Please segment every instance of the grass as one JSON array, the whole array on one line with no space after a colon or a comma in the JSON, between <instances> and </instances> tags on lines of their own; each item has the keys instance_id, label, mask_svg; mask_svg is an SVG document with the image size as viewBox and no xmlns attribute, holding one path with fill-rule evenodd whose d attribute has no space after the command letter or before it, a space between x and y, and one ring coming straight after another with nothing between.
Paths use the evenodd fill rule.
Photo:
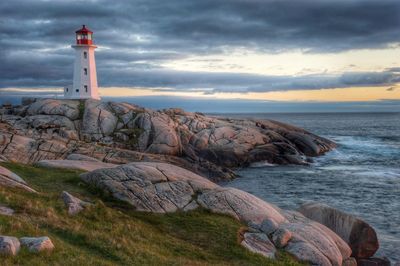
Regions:
<instances>
[{"instance_id":1,"label":"grass","mask_svg":"<svg viewBox=\"0 0 400 266\"><path fill-rule=\"evenodd\" d=\"M39 193L35 194L16 189L0 187L0 203L8 206L16 210L16 214L12 217L0 215L0 235L19 236L50 236L56 248L52 253L33 254L24 249L15 257L0 257L0 265L169 265L299 265L285 253L279 253L278 260L273 261L248 251L239 245L239 232L244 229L242 224L227 216L209 213L205 210L198 210L186 213L178 213L163 215L137 212L124 203L108 199L98 191L89 187L80 181L77 171L47 169L10 163L0 164L20 175ZM69 216L60 196L63 189L95 204L77 216Z\"/></svg>"}]
</instances>

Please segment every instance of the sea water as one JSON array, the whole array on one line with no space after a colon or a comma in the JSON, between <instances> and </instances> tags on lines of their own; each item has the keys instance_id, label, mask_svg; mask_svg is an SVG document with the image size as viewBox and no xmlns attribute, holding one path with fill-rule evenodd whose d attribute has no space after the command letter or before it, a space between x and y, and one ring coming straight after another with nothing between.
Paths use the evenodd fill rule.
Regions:
<instances>
[{"instance_id":1,"label":"sea water","mask_svg":"<svg viewBox=\"0 0 400 266\"><path fill-rule=\"evenodd\" d=\"M225 115L232 117L267 119L277 120L301 127L318 135L331 139L339 145L337 149L323 156L315 158L315 162L308 166L279 166L259 163L253 167L238 170L240 177L224 185L239 188L257 196L282 208L289 209L296 209L301 204L308 201L315 201L327 204L360 217L374 227L377 232L380 243L380 248L377 255L386 256L393 261L400 261L400 113L337 113L315 114L257 114Z\"/></svg>"}]
</instances>

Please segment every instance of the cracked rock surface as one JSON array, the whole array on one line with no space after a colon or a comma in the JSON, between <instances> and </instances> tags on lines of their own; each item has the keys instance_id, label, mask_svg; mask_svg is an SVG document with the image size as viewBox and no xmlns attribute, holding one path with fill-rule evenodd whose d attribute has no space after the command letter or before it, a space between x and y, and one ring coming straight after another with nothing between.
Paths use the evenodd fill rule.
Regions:
<instances>
[{"instance_id":1,"label":"cracked rock surface","mask_svg":"<svg viewBox=\"0 0 400 266\"><path fill-rule=\"evenodd\" d=\"M139 163L132 163L114 168L106 169L100 169L87 173L81 175L81 178L86 182L108 192L117 199L127 202L135 207L138 211L146 211L158 213L166 213L184 209L191 204L198 194L216 187L217 185L206 179L198 175L179 167L163 163Z\"/></svg>"},{"instance_id":2,"label":"cracked rock surface","mask_svg":"<svg viewBox=\"0 0 400 266\"><path fill-rule=\"evenodd\" d=\"M25 105L5 110L0 110L0 159L23 163L33 163L43 160L63 160L71 154L81 154L108 163L122 164L140 160L172 163L213 180L231 179L234 175L231 168L246 166L259 161L277 164L307 164L307 157L321 155L335 147L334 143L299 128L271 120L248 120L206 116L199 113L191 113L176 108L157 111L126 103L104 102L93 100L76 100L32 99Z\"/></svg>"}]
</instances>

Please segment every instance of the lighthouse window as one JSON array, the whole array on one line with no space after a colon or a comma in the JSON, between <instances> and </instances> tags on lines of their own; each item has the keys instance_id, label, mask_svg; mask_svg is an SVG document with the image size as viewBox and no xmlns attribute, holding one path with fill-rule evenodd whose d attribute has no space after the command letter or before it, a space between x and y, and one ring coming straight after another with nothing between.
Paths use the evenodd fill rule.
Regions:
<instances>
[{"instance_id":1,"label":"lighthouse window","mask_svg":"<svg viewBox=\"0 0 400 266\"><path fill-rule=\"evenodd\" d=\"M85 85L84 84L85 92L88 92L88 87L89 86Z\"/></svg>"},{"instance_id":2,"label":"lighthouse window","mask_svg":"<svg viewBox=\"0 0 400 266\"><path fill-rule=\"evenodd\" d=\"M76 89L76 92L79 92L79 89Z\"/></svg>"},{"instance_id":3,"label":"lighthouse window","mask_svg":"<svg viewBox=\"0 0 400 266\"><path fill-rule=\"evenodd\" d=\"M87 75L87 68L84 68L84 74Z\"/></svg>"},{"instance_id":4,"label":"lighthouse window","mask_svg":"<svg viewBox=\"0 0 400 266\"><path fill-rule=\"evenodd\" d=\"M87 59L87 52L82 53L84 54L84 58Z\"/></svg>"}]
</instances>

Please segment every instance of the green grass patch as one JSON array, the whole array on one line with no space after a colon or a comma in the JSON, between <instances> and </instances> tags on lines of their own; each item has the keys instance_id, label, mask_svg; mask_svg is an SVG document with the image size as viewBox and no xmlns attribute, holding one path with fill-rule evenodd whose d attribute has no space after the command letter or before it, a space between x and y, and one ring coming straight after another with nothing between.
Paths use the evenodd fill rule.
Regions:
<instances>
[{"instance_id":1,"label":"green grass patch","mask_svg":"<svg viewBox=\"0 0 400 266\"><path fill-rule=\"evenodd\" d=\"M0 257L1 265L169 265L299 265L284 253L280 253L278 261L273 261L248 251L239 245L239 232L244 225L228 216L213 214L205 210L198 210L186 213L177 213L164 215L138 212L134 211L129 205L107 198L98 191L89 187L79 179L79 172L66 170L48 169L4 162L0 164L23 177L39 193L35 194L16 189L0 187L0 203L11 207L17 211L13 217L0 216L0 235L19 236L50 236L56 248L52 253L33 254L24 249L15 257ZM81 198L95 203L89 209L75 216L69 216L60 196L63 189Z\"/></svg>"}]
</instances>

